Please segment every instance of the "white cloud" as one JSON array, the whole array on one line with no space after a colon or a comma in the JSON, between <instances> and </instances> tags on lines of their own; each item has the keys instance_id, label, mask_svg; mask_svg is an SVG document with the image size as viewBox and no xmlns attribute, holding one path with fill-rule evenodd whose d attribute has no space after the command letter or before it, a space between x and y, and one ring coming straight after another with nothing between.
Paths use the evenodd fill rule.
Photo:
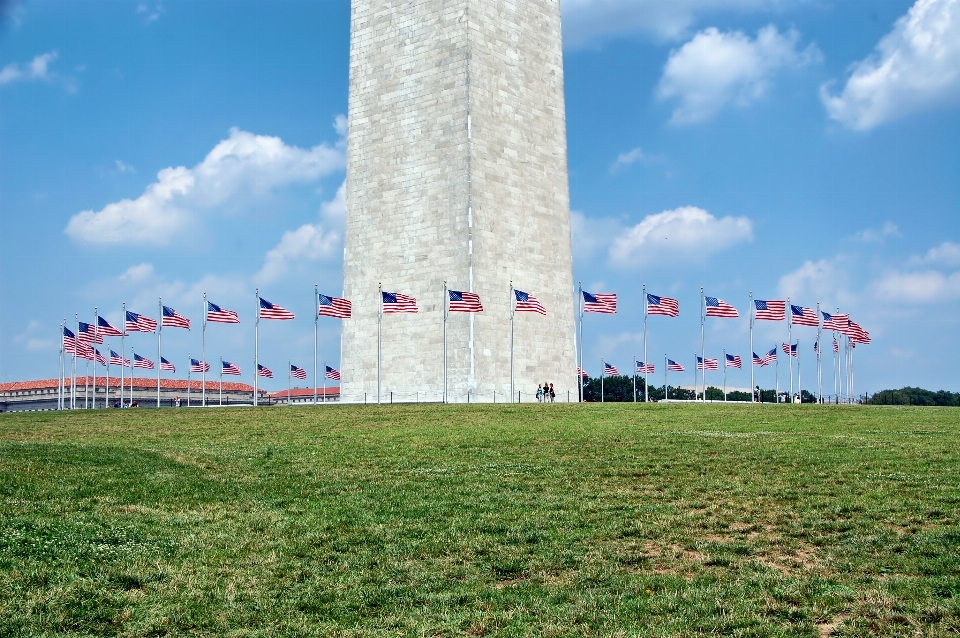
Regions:
<instances>
[{"instance_id":1,"label":"white cloud","mask_svg":"<svg viewBox=\"0 0 960 638\"><path fill-rule=\"evenodd\" d=\"M152 9L145 3L140 3L137 8L137 13L144 15L145 22L148 24L160 18L165 13L165 9L162 3L157 3Z\"/></svg>"},{"instance_id":2,"label":"white cloud","mask_svg":"<svg viewBox=\"0 0 960 638\"><path fill-rule=\"evenodd\" d=\"M335 198L322 204L320 213L321 221L314 224L306 224L295 230L284 233L279 243L265 255L263 267L254 277L258 285L272 282L280 279L288 273L292 264L325 259L338 255L342 249L343 225L345 210L345 183L338 188Z\"/></svg>"},{"instance_id":3,"label":"white cloud","mask_svg":"<svg viewBox=\"0 0 960 638\"><path fill-rule=\"evenodd\" d=\"M138 265L132 266L119 276L120 282L140 283L150 278L154 275L154 269L152 265L148 263L144 263Z\"/></svg>"},{"instance_id":4,"label":"white cloud","mask_svg":"<svg viewBox=\"0 0 960 638\"><path fill-rule=\"evenodd\" d=\"M887 220L881 228L877 229L867 229L856 233L855 237L861 241L870 242L879 242L888 237L900 237L901 233L897 225Z\"/></svg>"},{"instance_id":5,"label":"white cloud","mask_svg":"<svg viewBox=\"0 0 960 638\"><path fill-rule=\"evenodd\" d=\"M752 240L752 221L745 217L726 217L718 219L705 210L695 207L682 207L646 217L643 221L619 234L610 248L609 255L612 264L624 267L645 263L656 259L696 256L705 257L739 243Z\"/></svg>"},{"instance_id":6,"label":"white cloud","mask_svg":"<svg viewBox=\"0 0 960 638\"><path fill-rule=\"evenodd\" d=\"M628 152L620 154L611 166L610 171L615 174L622 168L630 165L638 161L643 161L647 158L640 148L636 148Z\"/></svg>"},{"instance_id":7,"label":"white cloud","mask_svg":"<svg viewBox=\"0 0 960 638\"><path fill-rule=\"evenodd\" d=\"M960 244L947 241L929 250L925 255L912 257L910 261L910 265L934 264L948 266L960 266Z\"/></svg>"},{"instance_id":8,"label":"white cloud","mask_svg":"<svg viewBox=\"0 0 960 638\"><path fill-rule=\"evenodd\" d=\"M660 100L676 99L680 102L672 113L671 124L690 124L708 119L730 103L740 106L745 106L763 97L768 90L775 73L784 68L797 68L819 60L821 56L815 45L809 45L804 51L799 50L800 34L793 29L782 36L772 24L760 29L754 40L740 32L722 32L712 27L700 32L680 48L671 52L656 92Z\"/></svg>"},{"instance_id":9,"label":"white cloud","mask_svg":"<svg viewBox=\"0 0 960 638\"><path fill-rule=\"evenodd\" d=\"M23 65L15 63L11 63L0 69L0 86L18 81L31 80L37 80L50 81L55 80L57 76L49 70L49 65L58 58L58 54L55 50L47 53L36 56L30 63Z\"/></svg>"},{"instance_id":10,"label":"white cloud","mask_svg":"<svg viewBox=\"0 0 960 638\"><path fill-rule=\"evenodd\" d=\"M960 0L918 0L905 15L896 22L892 31L881 39L872 55L856 64L841 93L836 96L831 95L828 84L821 87L821 97L830 117L855 130L866 130L903 116L945 104L960 102Z\"/></svg>"},{"instance_id":11,"label":"white cloud","mask_svg":"<svg viewBox=\"0 0 960 638\"><path fill-rule=\"evenodd\" d=\"M286 145L280 138L258 135L232 128L229 137L216 145L201 162L192 168L180 167L165 168L158 173L157 180L136 199L127 199L109 204L99 211L87 210L72 217L64 231L75 241L96 244L166 244L178 233L188 229L201 215L245 205L277 188L298 183L310 183L343 168L345 162L342 140L335 147L323 143L308 150Z\"/></svg>"},{"instance_id":12,"label":"white cloud","mask_svg":"<svg viewBox=\"0 0 960 638\"><path fill-rule=\"evenodd\" d=\"M778 289L782 298L789 298L798 304L811 306L818 302L822 303L824 308L841 307L848 307L856 301L856 297L849 291L851 265L845 257L815 261L806 261L796 270L780 277Z\"/></svg>"},{"instance_id":13,"label":"white cloud","mask_svg":"<svg viewBox=\"0 0 960 638\"><path fill-rule=\"evenodd\" d=\"M620 222L612 218L587 218L583 212L574 210L571 214L571 230L574 259L588 259L598 251L607 247L622 230Z\"/></svg>"},{"instance_id":14,"label":"white cloud","mask_svg":"<svg viewBox=\"0 0 960 638\"><path fill-rule=\"evenodd\" d=\"M569 47L581 47L607 38L642 33L661 40L680 38L699 17L724 11L749 11L769 9L779 4L778 0L562 0L564 44Z\"/></svg>"},{"instance_id":15,"label":"white cloud","mask_svg":"<svg viewBox=\"0 0 960 638\"><path fill-rule=\"evenodd\" d=\"M119 173L134 173L136 172L134 168L120 160L115 160L116 171Z\"/></svg>"},{"instance_id":16,"label":"white cloud","mask_svg":"<svg viewBox=\"0 0 960 638\"><path fill-rule=\"evenodd\" d=\"M872 287L877 296L884 300L901 302L906 301L925 303L949 301L960 298L960 272L945 274L938 271L931 270L919 272L904 272L896 271L890 272L874 283Z\"/></svg>"}]
</instances>

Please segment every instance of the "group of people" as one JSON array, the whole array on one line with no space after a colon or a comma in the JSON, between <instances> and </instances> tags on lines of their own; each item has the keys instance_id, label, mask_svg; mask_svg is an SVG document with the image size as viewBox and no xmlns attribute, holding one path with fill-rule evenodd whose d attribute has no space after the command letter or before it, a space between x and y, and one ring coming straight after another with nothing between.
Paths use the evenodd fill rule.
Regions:
<instances>
[{"instance_id":1,"label":"group of people","mask_svg":"<svg viewBox=\"0 0 960 638\"><path fill-rule=\"evenodd\" d=\"M556 394L552 383L545 383L538 385L536 396L538 402L555 402Z\"/></svg>"}]
</instances>

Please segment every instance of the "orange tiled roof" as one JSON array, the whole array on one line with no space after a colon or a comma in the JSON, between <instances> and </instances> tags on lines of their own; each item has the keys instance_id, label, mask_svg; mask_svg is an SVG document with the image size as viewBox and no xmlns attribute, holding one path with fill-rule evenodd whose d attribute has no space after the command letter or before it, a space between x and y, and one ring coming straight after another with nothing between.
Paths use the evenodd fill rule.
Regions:
<instances>
[{"instance_id":1,"label":"orange tiled roof","mask_svg":"<svg viewBox=\"0 0 960 638\"><path fill-rule=\"evenodd\" d=\"M290 398L312 397L314 392L313 388L295 388L290 390ZM316 388L317 397L330 396L339 396L340 392L339 387L332 386L325 388ZM287 390L273 393L268 395L269 398L278 399L287 399ZM326 389L326 394L323 393Z\"/></svg>"}]
</instances>

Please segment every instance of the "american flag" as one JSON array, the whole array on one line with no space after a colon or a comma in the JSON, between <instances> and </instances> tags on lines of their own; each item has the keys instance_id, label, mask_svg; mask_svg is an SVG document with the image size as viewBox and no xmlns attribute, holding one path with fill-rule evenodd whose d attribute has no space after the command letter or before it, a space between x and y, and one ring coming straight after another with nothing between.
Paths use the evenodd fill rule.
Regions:
<instances>
[{"instance_id":1,"label":"american flag","mask_svg":"<svg viewBox=\"0 0 960 638\"><path fill-rule=\"evenodd\" d=\"M647 309L649 315L658 315L671 317L675 317L679 316L679 302L675 299L649 294L647 294Z\"/></svg>"},{"instance_id":2,"label":"american flag","mask_svg":"<svg viewBox=\"0 0 960 638\"><path fill-rule=\"evenodd\" d=\"M636 370L638 374L654 374L655 370L654 364L641 362L637 362Z\"/></svg>"},{"instance_id":3,"label":"american flag","mask_svg":"<svg viewBox=\"0 0 960 638\"><path fill-rule=\"evenodd\" d=\"M114 327L106 320L102 317L98 316L97 323L98 321L98 334L105 336L123 336L122 332Z\"/></svg>"},{"instance_id":4,"label":"american flag","mask_svg":"<svg viewBox=\"0 0 960 638\"><path fill-rule=\"evenodd\" d=\"M222 361L222 374L232 375L236 375L238 376L242 374L240 367L235 364L226 361Z\"/></svg>"},{"instance_id":5,"label":"american flag","mask_svg":"<svg viewBox=\"0 0 960 638\"><path fill-rule=\"evenodd\" d=\"M835 353L839 353L840 349L839 343L835 338L833 341L833 352Z\"/></svg>"},{"instance_id":6,"label":"american flag","mask_svg":"<svg viewBox=\"0 0 960 638\"><path fill-rule=\"evenodd\" d=\"M578 375L584 378L589 378L588 372L583 371L579 365L577 369L578 371Z\"/></svg>"},{"instance_id":7,"label":"american flag","mask_svg":"<svg viewBox=\"0 0 960 638\"><path fill-rule=\"evenodd\" d=\"M260 319L283 320L292 320L295 318L293 313L285 309L262 298L259 298L260 307L259 314Z\"/></svg>"},{"instance_id":8,"label":"american flag","mask_svg":"<svg viewBox=\"0 0 960 638\"><path fill-rule=\"evenodd\" d=\"M592 294L582 290L584 304L583 305L583 312L590 312L608 314L616 314L617 300L617 295L608 293L600 294Z\"/></svg>"},{"instance_id":9,"label":"american flag","mask_svg":"<svg viewBox=\"0 0 960 638\"><path fill-rule=\"evenodd\" d=\"M791 321L793 325L815 327L819 327L819 322L815 312L809 308L791 305Z\"/></svg>"},{"instance_id":10,"label":"american flag","mask_svg":"<svg viewBox=\"0 0 960 638\"><path fill-rule=\"evenodd\" d=\"M302 380L306 380L307 375L306 370L295 365L291 364L290 369L290 376Z\"/></svg>"},{"instance_id":11,"label":"american flag","mask_svg":"<svg viewBox=\"0 0 960 638\"><path fill-rule=\"evenodd\" d=\"M785 310L786 302L774 300L754 300L755 312L755 317L757 320L780 321L785 320Z\"/></svg>"},{"instance_id":12,"label":"american flag","mask_svg":"<svg viewBox=\"0 0 960 638\"><path fill-rule=\"evenodd\" d=\"M382 292L382 314L414 314L418 313L417 300L414 298L400 293Z\"/></svg>"},{"instance_id":13,"label":"american flag","mask_svg":"<svg viewBox=\"0 0 960 638\"><path fill-rule=\"evenodd\" d=\"M126 311L126 321L125 330L128 332L155 332L157 328L157 323L153 320L134 312Z\"/></svg>"},{"instance_id":14,"label":"american flag","mask_svg":"<svg viewBox=\"0 0 960 638\"><path fill-rule=\"evenodd\" d=\"M739 317L738 311L734 307L720 299L709 297L705 297L706 311L706 317L736 318Z\"/></svg>"},{"instance_id":15,"label":"american flag","mask_svg":"<svg viewBox=\"0 0 960 638\"><path fill-rule=\"evenodd\" d=\"M832 315L829 313L821 311L824 320L823 327L824 330L833 330L842 332L848 329L849 323L849 315L841 314Z\"/></svg>"},{"instance_id":16,"label":"american flag","mask_svg":"<svg viewBox=\"0 0 960 638\"><path fill-rule=\"evenodd\" d=\"M667 359L667 370L669 371L682 372L686 370L683 365L672 360Z\"/></svg>"},{"instance_id":17,"label":"american flag","mask_svg":"<svg viewBox=\"0 0 960 638\"><path fill-rule=\"evenodd\" d=\"M319 294L318 297L318 315L323 316L342 319L349 319L352 315L352 302L348 300Z\"/></svg>"},{"instance_id":18,"label":"american flag","mask_svg":"<svg viewBox=\"0 0 960 638\"><path fill-rule=\"evenodd\" d=\"M162 357L161 356L160 362L161 360L160 369L164 371L176 372L175 366L169 361Z\"/></svg>"},{"instance_id":19,"label":"american flag","mask_svg":"<svg viewBox=\"0 0 960 638\"><path fill-rule=\"evenodd\" d=\"M94 352L95 356L97 362L104 366L108 365L107 364L106 360L102 354L97 350L95 348Z\"/></svg>"},{"instance_id":20,"label":"american flag","mask_svg":"<svg viewBox=\"0 0 960 638\"><path fill-rule=\"evenodd\" d=\"M63 343L64 351L68 354L73 354L80 357L93 360L94 356L92 347L77 339L73 332L65 327L63 329Z\"/></svg>"},{"instance_id":21,"label":"american flag","mask_svg":"<svg viewBox=\"0 0 960 638\"><path fill-rule=\"evenodd\" d=\"M261 364L257 364L257 376L268 378L273 378L273 374L271 370ZM225 374L227 369L224 369Z\"/></svg>"},{"instance_id":22,"label":"american flag","mask_svg":"<svg viewBox=\"0 0 960 638\"><path fill-rule=\"evenodd\" d=\"M820 353L819 343L818 341L814 343L814 352L818 354Z\"/></svg>"},{"instance_id":23,"label":"american flag","mask_svg":"<svg viewBox=\"0 0 960 638\"><path fill-rule=\"evenodd\" d=\"M534 296L522 291L515 289L516 304L515 309L518 312L534 312L546 316L547 312L542 304Z\"/></svg>"},{"instance_id":24,"label":"american flag","mask_svg":"<svg viewBox=\"0 0 960 638\"><path fill-rule=\"evenodd\" d=\"M210 367L209 363L200 361L196 359L190 358L190 372L199 373L208 372L210 371Z\"/></svg>"},{"instance_id":25,"label":"american flag","mask_svg":"<svg viewBox=\"0 0 960 638\"><path fill-rule=\"evenodd\" d=\"M81 342L103 344L103 335L91 324L79 322L79 328L78 337Z\"/></svg>"},{"instance_id":26,"label":"american flag","mask_svg":"<svg viewBox=\"0 0 960 638\"><path fill-rule=\"evenodd\" d=\"M705 370L709 371L714 370L718 370L719 368L718 360L710 358L702 359L701 357L697 357L697 370Z\"/></svg>"},{"instance_id":27,"label":"american flag","mask_svg":"<svg viewBox=\"0 0 960 638\"><path fill-rule=\"evenodd\" d=\"M189 330L190 326L190 320L182 316L173 309L166 306L162 306L162 326L167 327L167 326L172 327L184 328Z\"/></svg>"},{"instance_id":28,"label":"american flag","mask_svg":"<svg viewBox=\"0 0 960 638\"><path fill-rule=\"evenodd\" d=\"M794 357L798 356L797 348L798 344L790 344L782 343L782 349L784 353Z\"/></svg>"},{"instance_id":29,"label":"american flag","mask_svg":"<svg viewBox=\"0 0 960 638\"><path fill-rule=\"evenodd\" d=\"M475 313L484 311L479 297L476 293L448 290L449 298L449 312L456 312Z\"/></svg>"},{"instance_id":30,"label":"american flag","mask_svg":"<svg viewBox=\"0 0 960 638\"><path fill-rule=\"evenodd\" d=\"M608 363L604 363L604 373L609 376L620 376L619 370L613 365Z\"/></svg>"},{"instance_id":31,"label":"american flag","mask_svg":"<svg viewBox=\"0 0 960 638\"><path fill-rule=\"evenodd\" d=\"M152 369L154 368L154 363L150 360L135 353L134 354L133 367L137 368Z\"/></svg>"},{"instance_id":32,"label":"american flag","mask_svg":"<svg viewBox=\"0 0 960 638\"><path fill-rule=\"evenodd\" d=\"M726 354L726 367L731 367L733 368L742 369L742 361L740 356Z\"/></svg>"},{"instance_id":33,"label":"american flag","mask_svg":"<svg viewBox=\"0 0 960 638\"><path fill-rule=\"evenodd\" d=\"M761 358L755 353L753 353L753 365L755 365L763 367L771 364L776 361L777 357L777 351L775 347L768 352Z\"/></svg>"},{"instance_id":34,"label":"american flag","mask_svg":"<svg viewBox=\"0 0 960 638\"><path fill-rule=\"evenodd\" d=\"M223 309L219 306L213 303L208 301L207 316L207 321L211 322L233 324L239 324L240 322L237 312L230 310Z\"/></svg>"},{"instance_id":35,"label":"american flag","mask_svg":"<svg viewBox=\"0 0 960 638\"><path fill-rule=\"evenodd\" d=\"M871 340L869 333L860 326L851 320L849 322L850 333L851 332L850 336L854 343L870 344Z\"/></svg>"},{"instance_id":36,"label":"american flag","mask_svg":"<svg viewBox=\"0 0 960 638\"><path fill-rule=\"evenodd\" d=\"M341 376L339 371L329 366L326 365L325 378L337 381L341 381Z\"/></svg>"},{"instance_id":37,"label":"american flag","mask_svg":"<svg viewBox=\"0 0 960 638\"><path fill-rule=\"evenodd\" d=\"M117 353L111 350L110 351L110 361L109 359L111 365L119 365L125 367L131 367L130 360L123 358Z\"/></svg>"}]
</instances>

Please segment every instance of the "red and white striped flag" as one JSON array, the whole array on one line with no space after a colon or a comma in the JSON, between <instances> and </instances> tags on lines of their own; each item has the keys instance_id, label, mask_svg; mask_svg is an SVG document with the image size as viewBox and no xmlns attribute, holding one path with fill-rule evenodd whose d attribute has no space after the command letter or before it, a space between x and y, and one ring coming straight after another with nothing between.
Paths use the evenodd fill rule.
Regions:
<instances>
[{"instance_id":1,"label":"red and white striped flag","mask_svg":"<svg viewBox=\"0 0 960 638\"><path fill-rule=\"evenodd\" d=\"M516 312L534 312L546 316L547 312L543 305L531 294L516 289L514 289L516 302L515 309Z\"/></svg>"},{"instance_id":2,"label":"red and white striped flag","mask_svg":"<svg viewBox=\"0 0 960 638\"><path fill-rule=\"evenodd\" d=\"M719 365L717 359L697 357L697 369L700 370L714 371L719 369Z\"/></svg>"},{"instance_id":3,"label":"red and white striped flag","mask_svg":"<svg viewBox=\"0 0 960 638\"><path fill-rule=\"evenodd\" d=\"M732 318L740 317L738 311L731 305L717 298L709 297L705 297L706 317Z\"/></svg>"},{"instance_id":4,"label":"red and white striped flag","mask_svg":"<svg viewBox=\"0 0 960 638\"><path fill-rule=\"evenodd\" d=\"M174 365L163 357L161 357L160 369L163 371L176 372L176 369Z\"/></svg>"},{"instance_id":5,"label":"red and white striped flag","mask_svg":"<svg viewBox=\"0 0 960 638\"><path fill-rule=\"evenodd\" d=\"M662 316L675 317L679 316L679 302L675 299L649 294L647 294L647 311L648 315L658 315Z\"/></svg>"},{"instance_id":6,"label":"red and white striped flag","mask_svg":"<svg viewBox=\"0 0 960 638\"><path fill-rule=\"evenodd\" d=\"M819 323L817 315L812 309L793 305L791 305L791 321L793 325L813 327L818 327Z\"/></svg>"},{"instance_id":7,"label":"red and white striped flag","mask_svg":"<svg viewBox=\"0 0 960 638\"><path fill-rule=\"evenodd\" d=\"M231 363L227 361L222 361L222 374L233 375L238 376L242 374L240 367L235 364Z\"/></svg>"},{"instance_id":8,"label":"red and white striped flag","mask_svg":"<svg viewBox=\"0 0 960 638\"><path fill-rule=\"evenodd\" d=\"M341 319L349 319L352 315L352 302L346 299L337 298L319 294L318 297L318 315L323 316Z\"/></svg>"},{"instance_id":9,"label":"red and white striped flag","mask_svg":"<svg viewBox=\"0 0 960 638\"><path fill-rule=\"evenodd\" d=\"M755 314L755 319L759 320L776 321L781 321L785 319L785 312L786 302L775 300L754 300Z\"/></svg>"},{"instance_id":10,"label":"red and white striped flag","mask_svg":"<svg viewBox=\"0 0 960 638\"><path fill-rule=\"evenodd\" d=\"M838 331L842 333L849 329L849 315L845 314L840 314L832 315L829 313L821 311L824 320L823 327L824 330Z\"/></svg>"},{"instance_id":11,"label":"red and white striped flag","mask_svg":"<svg viewBox=\"0 0 960 638\"><path fill-rule=\"evenodd\" d=\"M290 377L302 380L306 380L307 375L306 370L295 365L291 364L290 368Z\"/></svg>"},{"instance_id":12,"label":"red and white striped flag","mask_svg":"<svg viewBox=\"0 0 960 638\"><path fill-rule=\"evenodd\" d=\"M154 362L138 354L134 353L133 367L137 368L150 369L154 369Z\"/></svg>"},{"instance_id":13,"label":"red and white striped flag","mask_svg":"<svg viewBox=\"0 0 960 638\"><path fill-rule=\"evenodd\" d=\"M483 308L478 295L474 293L460 291L448 290L449 300L449 312L477 313L482 312Z\"/></svg>"},{"instance_id":14,"label":"red and white striped flag","mask_svg":"<svg viewBox=\"0 0 960 638\"><path fill-rule=\"evenodd\" d=\"M382 314L418 314L417 299L400 293L393 293L382 291Z\"/></svg>"},{"instance_id":15,"label":"red and white striped flag","mask_svg":"<svg viewBox=\"0 0 960 638\"><path fill-rule=\"evenodd\" d=\"M260 319L283 320L291 320L295 318L293 313L278 305L270 302L262 298L259 298L260 307L259 314Z\"/></svg>"},{"instance_id":16,"label":"red and white striped flag","mask_svg":"<svg viewBox=\"0 0 960 638\"><path fill-rule=\"evenodd\" d=\"M129 368L131 367L130 360L123 358L117 353L111 350L110 351L110 357L109 361L111 365L118 365Z\"/></svg>"},{"instance_id":17,"label":"red and white striped flag","mask_svg":"<svg viewBox=\"0 0 960 638\"><path fill-rule=\"evenodd\" d=\"M271 370L261 364L257 364L257 376L268 378L273 378L273 374Z\"/></svg>"},{"instance_id":18,"label":"red and white striped flag","mask_svg":"<svg viewBox=\"0 0 960 638\"><path fill-rule=\"evenodd\" d=\"M341 376L339 371L329 366L325 366L326 368L325 374L325 378L332 380L339 381L341 380Z\"/></svg>"},{"instance_id":19,"label":"red and white striped flag","mask_svg":"<svg viewBox=\"0 0 960 638\"><path fill-rule=\"evenodd\" d=\"M175 327L189 329L190 327L190 320L182 316L173 309L163 305L162 310L162 315L161 325L165 327Z\"/></svg>"},{"instance_id":20,"label":"red and white striped flag","mask_svg":"<svg viewBox=\"0 0 960 638\"><path fill-rule=\"evenodd\" d=\"M144 332L148 333L155 332L157 328L157 322L151 319L133 312L126 311L126 321L125 330L128 332Z\"/></svg>"},{"instance_id":21,"label":"red and white striped flag","mask_svg":"<svg viewBox=\"0 0 960 638\"><path fill-rule=\"evenodd\" d=\"M583 300L583 312L587 312L607 314L616 314L617 304L617 295L611 293L593 294L582 290Z\"/></svg>"},{"instance_id":22,"label":"red and white striped flag","mask_svg":"<svg viewBox=\"0 0 960 638\"><path fill-rule=\"evenodd\" d=\"M240 322L237 312L235 311L224 309L217 305L208 301L207 316L207 321L209 322L233 324L239 324Z\"/></svg>"}]
</instances>

